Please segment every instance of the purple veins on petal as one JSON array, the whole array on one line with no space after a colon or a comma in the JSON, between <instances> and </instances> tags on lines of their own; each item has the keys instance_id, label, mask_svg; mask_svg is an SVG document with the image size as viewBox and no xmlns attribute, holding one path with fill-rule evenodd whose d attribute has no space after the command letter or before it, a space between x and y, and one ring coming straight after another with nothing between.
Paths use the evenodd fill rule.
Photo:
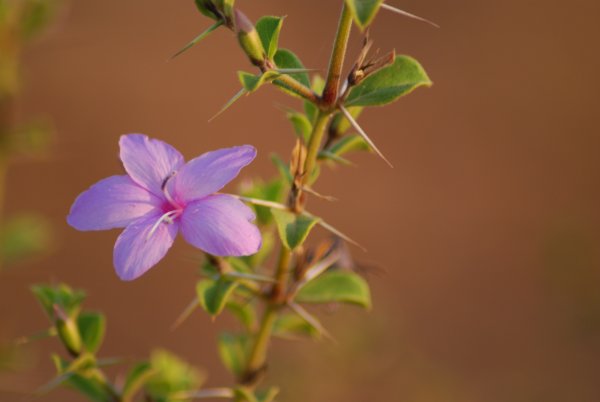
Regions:
<instances>
[{"instance_id":1,"label":"purple veins on petal","mask_svg":"<svg viewBox=\"0 0 600 402\"><path fill-rule=\"evenodd\" d=\"M255 215L251 208L232 196L221 194L207 197L188 204L184 211L180 221L182 234L187 242L211 254L221 256L241 256L254 254L260 249L262 241L260 231L251 221L255 220Z\"/></svg>"},{"instance_id":2,"label":"purple veins on petal","mask_svg":"<svg viewBox=\"0 0 600 402\"><path fill-rule=\"evenodd\" d=\"M132 179L141 186L157 195L162 195L162 188L165 180L184 165L184 159L180 152L168 144L162 141L148 138L146 135L138 134L122 135L119 142L120 146L120 157L127 172Z\"/></svg>"},{"instance_id":3,"label":"purple veins on petal","mask_svg":"<svg viewBox=\"0 0 600 402\"><path fill-rule=\"evenodd\" d=\"M113 259L114 264L117 274L122 280L129 281L137 278L146 272L163 258L173 243L178 231L178 225L176 222L170 223L162 223L155 227L155 223L161 219L161 214L157 213L142 218L130 224L121 234L115 243Z\"/></svg>"},{"instance_id":4,"label":"purple veins on petal","mask_svg":"<svg viewBox=\"0 0 600 402\"><path fill-rule=\"evenodd\" d=\"M220 190L238 175L241 169L251 163L256 156L256 150L253 146L247 145L221 149L214 151L208 152L190 161L182 167L172 181L173 183L173 190L177 198L184 202L196 200L207 196Z\"/></svg>"},{"instance_id":5,"label":"purple veins on petal","mask_svg":"<svg viewBox=\"0 0 600 402\"><path fill-rule=\"evenodd\" d=\"M102 230L117 228L123 228L135 220L149 213L158 209L162 200L138 185L128 176L124 175L121 176L112 176L101 180L79 195L73 204L67 219L68 224L81 231Z\"/></svg>"}]
</instances>

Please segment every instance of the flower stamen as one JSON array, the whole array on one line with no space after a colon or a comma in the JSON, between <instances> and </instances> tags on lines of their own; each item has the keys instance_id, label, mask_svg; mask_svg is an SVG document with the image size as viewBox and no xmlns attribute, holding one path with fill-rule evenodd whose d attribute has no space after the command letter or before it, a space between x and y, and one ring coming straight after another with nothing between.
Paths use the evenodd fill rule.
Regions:
<instances>
[{"instance_id":1,"label":"flower stamen","mask_svg":"<svg viewBox=\"0 0 600 402\"><path fill-rule=\"evenodd\" d=\"M150 238L156 231L161 223L173 224L175 220L172 220L181 214L181 210L173 210L166 213L159 217L152 227L148 234L146 238L147 242Z\"/></svg>"},{"instance_id":2,"label":"flower stamen","mask_svg":"<svg viewBox=\"0 0 600 402\"><path fill-rule=\"evenodd\" d=\"M168 185L169 180L175 176L177 172L173 171L163 182L161 187L167 201L173 206L179 209L179 205L178 205L170 194L168 190L167 183Z\"/></svg>"}]
</instances>

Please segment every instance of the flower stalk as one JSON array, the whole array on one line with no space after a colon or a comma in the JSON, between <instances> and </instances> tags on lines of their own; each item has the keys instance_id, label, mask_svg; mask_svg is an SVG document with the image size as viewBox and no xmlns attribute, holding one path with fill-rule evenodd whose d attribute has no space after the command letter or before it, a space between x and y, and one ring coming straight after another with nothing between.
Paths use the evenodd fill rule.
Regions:
<instances>
[{"instance_id":1,"label":"flower stalk","mask_svg":"<svg viewBox=\"0 0 600 402\"><path fill-rule=\"evenodd\" d=\"M329 65L327 78L322 99L324 105L330 107L334 106L338 99L338 94L347 47L348 42L352 25L352 15L345 2L343 2L342 9L335 40Z\"/></svg>"}]
</instances>

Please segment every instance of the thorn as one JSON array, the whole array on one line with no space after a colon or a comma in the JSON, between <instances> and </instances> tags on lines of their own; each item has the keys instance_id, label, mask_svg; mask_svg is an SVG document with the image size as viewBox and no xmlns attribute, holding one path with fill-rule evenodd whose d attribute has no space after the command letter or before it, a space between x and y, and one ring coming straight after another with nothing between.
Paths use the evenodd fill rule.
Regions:
<instances>
[{"instance_id":1,"label":"thorn","mask_svg":"<svg viewBox=\"0 0 600 402\"><path fill-rule=\"evenodd\" d=\"M262 206L270 208L284 210L288 210L289 208L285 205L283 204L270 201L241 196L232 194L227 194L242 201L250 203L255 205ZM221 194L223 193L219 193L217 194Z\"/></svg>"},{"instance_id":2,"label":"thorn","mask_svg":"<svg viewBox=\"0 0 600 402\"><path fill-rule=\"evenodd\" d=\"M410 13L389 5L384 3L382 3L381 7L386 10L394 12L403 16L423 22L428 24L436 28L440 28L441 27L437 24L431 21L426 19Z\"/></svg>"},{"instance_id":3,"label":"thorn","mask_svg":"<svg viewBox=\"0 0 600 402\"><path fill-rule=\"evenodd\" d=\"M325 229L331 232L346 241L358 247L366 253L367 249L351 238L340 231L323 220L319 219L317 223ZM305 211L303 214L309 217L316 218L315 216Z\"/></svg>"},{"instance_id":4,"label":"thorn","mask_svg":"<svg viewBox=\"0 0 600 402\"><path fill-rule=\"evenodd\" d=\"M215 398L232 398L236 396L233 390L228 388L210 388L196 391L183 391L172 395L174 400L202 399Z\"/></svg>"},{"instance_id":5,"label":"thorn","mask_svg":"<svg viewBox=\"0 0 600 402\"><path fill-rule=\"evenodd\" d=\"M281 74L289 74L302 73L309 72L320 71L320 69L306 68L285 68L281 69L277 68L273 70Z\"/></svg>"},{"instance_id":6,"label":"thorn","mask_svg":"<svg viewBox=\"0 0 600 402\"><path fill-rule=\"evenodd\" d=\"M320 275L339 260L341 256L341 251L337 250L332 253L328 256L322 259L307 269L304 277L298 287L298 290L307 283L314 279Z\"/></svg>"},{"instance_id":7,"label":"thorn","mask_svg":"<svg viewBox=\"0 0 600 402\"><path fill-rule=\"evenodd\" d=\"M350 166L356 166L354 163L347 159L340 156L334 154L328 151L324 150L319 152L319 158L322 159L330 159L337 162Z\"/></svg>"},{"instance_id":8,"label":"thorn","mask_svg":"<svg viewBox=\"0 0 600 402\"><path fill-rule=\"evenodd\" d=\"M220 115L227 109L242 96L246 93L246 92L245 88L243 88L231 98L217 113L208 120L209 124L211 122Z\"/></svg>"},{"instance_id":9,"label":"thorn","mask_svg":"<svg viewBox=\"0 0 600 402\"><path fill-rule=\"evenodd\" d=\"M242 279L246 279L254 281L270 283L275 283L276 281L275 279L267 276L257 274L243 273L232 271L234 272L229 272L224 274L225 277L237 278Z\"/></svg>"},{"instance_id":10,"label":"thorn","mask_svg":"<svg viewBox=\"0 0 600 402\"><path fill-rule=\"evenodd\" d=\"M180 50L169 58L167 61L168 62L172 60L186 51L208 36L211 33L222 25L223 25L223 21L219 21L200 34L187 44Z\"/></svg>"},{"instance_id":11,"label":"thorn","mask_svg":"<svg viewBox=\"0 0 600 402\"><path fill-rule=\"evenodd\" d=\"M200 305L196 297L191 303L189 303L171 326L169 331L175 331L191 314L198 306Z\"/></svg>"},{"instance_id":12,"label":"thorn","mask_svg":"<svg viewBox=\"0 0 600 402\"><path fill-rule=\"evenodd\" d=\"M330 202L334 202L338 201L337 197L324 195L321 194L309 187L301 187L301 190L307 193Z\"/></svg>"},{"instance_id":13,"label":"thorn","mask_svg":"<svg viewBox=\"0 0 600 402\"><path fill-rule=\"evenodd\" d=\"M380 157L392 168L394 167L390 162L377 147L374 143L356 121L348 110L343 106L339 106L340 110L351 124L358 132L361 136Z\"/></svg>"},{"instance_id":14,"label":"thorn","mask_svg":"<svg viewBox=\"0 0 600 402\"><path fill-rule=\"evenodd\" d=\"M318 320L300 305L293 302L289 302L287 306L302 318L309 324L318 330L323 336L338 345L337 341Z\"/></svg>"}]
</instances>

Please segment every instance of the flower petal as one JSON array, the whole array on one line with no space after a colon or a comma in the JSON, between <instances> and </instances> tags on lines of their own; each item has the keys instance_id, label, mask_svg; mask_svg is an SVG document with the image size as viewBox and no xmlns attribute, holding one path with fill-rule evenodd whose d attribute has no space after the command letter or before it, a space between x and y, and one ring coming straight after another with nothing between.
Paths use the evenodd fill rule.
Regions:
<instances>
[{"instance_id":1,"label":"flower petal","mask_svg":"<svg viewBox=\"0 0 600 402\"><path fill-rule=\"evenodd\" d=\"M161 218L161 214L152 214L151 216L143 217L129 225L121 234L115 243L113 259L114 265L117 273L120 278L125 281L134 280L146 272L163 258L173 243L178 231L178 223L161 223L154 229L156 222Z\"/></svg>"},{"instance_id":2,"label":"flower petal","mask_svg":"<svg viewBox=\"0 0 600 402\"><path fill-rule=\"evenodd\" d=\"M249 221L255 220L255 215L251 208L232 196L220 194L207 197L193 202L187 205L180 220L182 234L189 243L211 254L219 256L241 256L254 254L260 249L262 240L260 232L256 226Z\"/></svg>"},{"instance_id":3,"label":"flower petal","mask_svg":"<svg viewBox=\"0 0 600 402\"><path fill-rule=\"evenodd\" d=\"M187 202L199 199L218 191L237 176L242 168L252 162L256 155L256 150L253 146L247 145L222 149L206 153L190 161L182 167L173 180L173 194L178 201Z\"/></svg>"},{"instance_id":4,"label":"flower petal","mask_svg":"<svg viewBox=\"0 0 600 402\"><path fill-rule=\"evenodd\" d=\"M102 230L125 227L135 220L154 210L158 209L161 203L160 199L138 185L127 175L109 177L98 182L79 195L73 204L67 219L68 224L76 229L84 231L93 230Z\"/></svg>"},{"instance_id":5,"label":"flower petal","mask_svg":"<svg viewBox=\"0 0 600 402\"><path fill-rule=\"evenodd\" d=\"M150 138L145 135L139 134L130 134L121 136L120 141L120 157L127 172L136 183L152 192L156 195L161 195L164 182L169 177L182 166L184 165L184 158L177 150L170 145L162 141Z\"/></svg>"}]
</instances>

